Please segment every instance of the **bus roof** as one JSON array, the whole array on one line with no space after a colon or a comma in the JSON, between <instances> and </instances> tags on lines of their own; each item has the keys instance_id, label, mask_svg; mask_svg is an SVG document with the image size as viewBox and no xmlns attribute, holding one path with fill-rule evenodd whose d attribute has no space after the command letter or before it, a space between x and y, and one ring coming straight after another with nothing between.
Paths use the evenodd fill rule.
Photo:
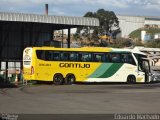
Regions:
<instances>
[{"instance_id":1,"label":"bus roof","mask_svg":"<svg viewBox=\"0 0 160 120\"><path fill-rule=\"evenodd\" d=\"M104 47L88 47L74 48L57 48L48 46L45 46L41 47L29 47L27 48L32 48L36 50L53 50L68 51L80 51L95 52L133 52L129 49L124 49L118 48Z\"/></svg>"},{"instance_id":2,"label":"bus roof","mask_svg":"<svg viewBox=\"0 0 160 120\"><path fill-rule=\"evenodd\" d=\"M146 55L147 55L147 54L138 50L134 50L133 48L132 52L137 54Z\"/></svg>"}]
</instances>

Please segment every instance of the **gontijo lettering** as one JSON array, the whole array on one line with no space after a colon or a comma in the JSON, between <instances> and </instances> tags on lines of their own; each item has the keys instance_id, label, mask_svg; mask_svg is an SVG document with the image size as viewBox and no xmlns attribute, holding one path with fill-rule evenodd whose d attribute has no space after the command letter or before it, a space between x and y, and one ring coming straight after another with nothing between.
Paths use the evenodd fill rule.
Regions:
<instances>
[{"instance_id":1,"label":"gontijo lettering","mask_svg":"<svg viewBox=\"0 0 160 120\"><path fill-rule=\"evenodd\" d=\"M86 64L74 63L61 63L60 62L59 67L64 68L90 68L90 64Z\"/></svg>"}]
</instances>

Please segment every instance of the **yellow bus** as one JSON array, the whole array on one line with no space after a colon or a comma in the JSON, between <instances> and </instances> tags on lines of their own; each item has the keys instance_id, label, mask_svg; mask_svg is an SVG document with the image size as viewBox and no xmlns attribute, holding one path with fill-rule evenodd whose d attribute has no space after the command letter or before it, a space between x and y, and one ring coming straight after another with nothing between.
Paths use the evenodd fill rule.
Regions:
<instances>
[{"instance_id":1,"label":"yellow bus","mask_svg":"<svg viewBox=\"0 0 160 120\"><path fill-rule=\"evenodd\" d=\"M142 53L137 53L127 49L121 49L101 47L93 47L71 48L64 48L44 47L27 47L23 53L23 76L24 80L33 81L31 80L44 81L53 81L53 83L57 85L64 84L72 84L76 82L118 82L139 83L150 82L149 76L150 70L149 62L146 58L146 55Z\"/></svg>"}]
</instances>

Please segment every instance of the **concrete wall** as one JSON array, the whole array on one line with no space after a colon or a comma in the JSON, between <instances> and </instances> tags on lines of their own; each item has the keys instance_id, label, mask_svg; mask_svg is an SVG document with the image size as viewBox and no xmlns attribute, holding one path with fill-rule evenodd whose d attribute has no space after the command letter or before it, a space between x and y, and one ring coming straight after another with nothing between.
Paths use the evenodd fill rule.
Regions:
<instances>
[{"instance_id":1,"label":"concrete wall","mask_svg":"<svg viewBox=\"0 0 160 120\"><path fill-rule=\"evenodd\" d=\"M128 37L129 34L133 31L144 26L144 20L146 20L142 17L130 16L121 16L119 15L117 16L119 20L119 25L122 32L121 35L122 33L122 37Z\"/></svg>"},{"instance_id":2,"label":"concrete wall","mask_svg":"<svg viewBox=\"0 0 160 120\"><path fill-rule=\"evenodd\" d=\"M160 20L150 20L146 19L145 22L145 24L152 25L158 25L156 26L160 27Z\"/></svg>"},{"instance_id":3,"label":"concrete wall","mask_svg":"<svg viewBox=\"0 0 160 120\"><path fill-rule=\"evenodd\" d=\"M153 17L137 16L129 16L121 15L117 15L117 16L119 20L119 26L122 32L121 35L121 37L128 37L129 34L133 31L143 27L147 24L148 25L158 25L156 26L160 27L160 18Z\"/></svg>"}]
</instances>

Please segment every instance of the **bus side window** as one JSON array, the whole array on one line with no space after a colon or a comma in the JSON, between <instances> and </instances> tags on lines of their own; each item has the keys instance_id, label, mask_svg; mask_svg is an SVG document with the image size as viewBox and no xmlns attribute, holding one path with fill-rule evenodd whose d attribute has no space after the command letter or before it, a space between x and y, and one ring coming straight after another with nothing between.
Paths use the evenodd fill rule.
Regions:
<instances>
[{"instance_id":1,"label":"bus side window","mask_svg":"<svg viewBox=\"0 0 160 120\"><path fill-rule=\"evenodd\" d=\"M127 53L129 54L121 54L122 63L126 63L134 65L136 65L136 64L131 54Z\"/></svg>"},{"instance_id":2,"label":"bus side window","mask_svg":"<svg viewBox=\"0 0 160 120\"><path fill-rule=\"evenodd\" d=\"M51 59L51 55L49 51L45 51L45 60L49 61Z\"/></svg>"},{"instance_id":3,"label":"bus side window","mask_svg":"<svg viewBox=\"0 0 160 120\"><path fill-rule=\"evenodd\" d=\"M110 63L111 61L112 63L112 54L109 53L108 58Z\"/></svg>"},{"instance_id":4,"label":"bus side window","mask_svg":"<svg viewBox=\"0 0 160 120\"><path fill-rule=\"evenodd\" d=\"M61 60L64 61L68 61L69 59L69 52L62 52L61 55Z\"/></svg>"},{"instance_id":5,"label":"bus side window","mask_svg":"<svg viewBox=\"0 0 160 120\"><path fill-rule=\"evenodd\" d=\"M54 51L50 51L50 61L54 61L54 54L55 52Z\"/></svg>"},{"instance_id":6,"label":"bus side window","mask_svg":"<svg viewBox=\"0 0 160 120\"><path fill-rule=\"evenodd\" d=\"M72 61L77 61L78 60L78 56L77 53L73 53L75 52L71 53L70 54L70 58L68 58Z\"/></svg>"},{"instance_id":7,"label":"bus side window","mask_svg":"<svg viewBox=\"0 0 160 120\"><path fill-rule=\"evenodd\" d=\"M59 61L60 59L60 52L54 52L54 59L55 61Z\"/></svg>"},{"instance_id":8,"label":"bus side window","mask_svg":"<svg viewBox=\"0 0 160 120\"><path fill-rule=\"evenodd\" d=\"M129 63L133 65L137 65L136 64L132 56L132 55L127 56L129 57L128 62Z\"/></svg>"},{"instance_id":9,"label":"bus side window","mask_svg":"<svg viewBox=\"0 0 160 120\"><path fill-rule=\"evenodd\" d=\"M105 54L103 53L93 53L93 62L105 62Z\"/></svg>"},{"instance_id":10,"label":"bus side window","mask_svg":"<svg viewBox=\"0 0 160 120\"><path fill-rule=\"evenodd\" d=\"M79 60L84 62L89 62L93 59L90 58L92 58L91 53L79 53ZM80 60L80 59L81 59L82 60Z\"/></svg>"},{"instance_id":11,"label":"bus side window","mask_svg":"<svg viewBox=\"0 0 160 120\"><path fill-rule=\"evenodd\" d=\"M38 59L45 60L47 61L51 59L50 58L51 56L50 51L44 50L37 50L36 53Z\"/></svg>"},{"instance_id":12,"label":"bus side window","mask_svg":"<svg viewBox=\"0 0 160 120\"><path fill-rule=\"evenodd\" d=\"M121 62L120 59L120 54L116 53L110 53L109 58L110 58L110 62L116 63L120 63Z\"/></svg>"},{"instance_id":13,"label":"bus side window","mask_svg":"<svg viewBox=\"0 0 160 120\"><path fill-rule=\"evenodd\" d=\"M104 62L110 62L109 58L109 54L107 53L105 53L104 58Z\"/></svg>"},{"instance_id":14,"label":"bus side window","mask_svg":"<svg viewBox=\"0 0 160 120\"><path fill-rule=\"evenodd\" d=\"M107 62L106 54L104 53L103 52L101 59L102 62Z\"/></svg>"},{"instance_id":15,"label":"bus side window","mask_svg":"<svg viewBox=\"0 0 160 120\"><path fill-rule=\"evenodd\" d=\"M82 61L82 53L78 53L78 61Z\"/></svg>"},{"instance_id":16,"label":"bus side window","mask_svg":"<svg viewBox=\"0 0 160 120\"><path fill-rule=\"evenodd\" d=\"M82 61L86 62L87 60L86 56L87 57L86 55L83 55L81 59Z\"/></svg>"},{"instance_id":17,"label":"bus side window","mask_svg":"<svg viewBox=\"0 0 160 120\"><path fill-rule=\"evenodd\" d=\"M127 54L121 54L122 63L126 63L127 61Z\"/></svg>"},{"instance_id":18,"label":"bus side window","mask_svg":"<svg viewBox=\"0 0 160 120\"><path fill-rule=\"evenodd\" d=\"M86 62L91 62L92 60L92 58L91 53L87 53L86 58Z\"/></svg>"},{"instance_id":19,"label":"bus side window","mask_svg":"<svg viewBox=\"0 0 160 120\"><path fill-rule=\"evenodd\" d=\"M42 51L41 58L43 60L45 60L45 51Z\"/></svg>"},{"instance_id":20,"label":"bus side window","mask_svg":"<svg viewBox=\"0 0 160 120\"><path fill-rule=\"evenodd\" d=\"M40 50L36 50L36 54L38 59L42 59L42 51Z\"/></svg>"}]
</instances>

